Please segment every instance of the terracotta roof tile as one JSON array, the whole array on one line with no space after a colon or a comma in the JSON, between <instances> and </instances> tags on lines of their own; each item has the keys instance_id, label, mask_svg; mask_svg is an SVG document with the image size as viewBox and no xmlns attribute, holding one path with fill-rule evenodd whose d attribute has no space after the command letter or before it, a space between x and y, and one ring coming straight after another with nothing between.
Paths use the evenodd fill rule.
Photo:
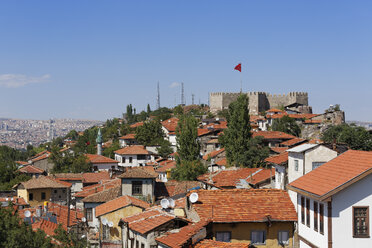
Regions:
<instances>
[{"instance_id":1,"label":"terracotta roof tile","mask_svg":"<svg viewBox=\"0 0 372 248\"><path fill-rule=\"evenodd\" d=\"M218 165L221 166L226 166L227 164L227 159L226 158L223 158L215 163Z\"/></svg>"},{"instance_id":2,"label":"terracotta roof tile","mask_svg":"<svg viewBox=\"0 0 372 248\"><path fill-rule=\"evenodd\" d=\"M200 182L196 181L182 181L170 180L167 182L156 182L155 193L156 197L160 198L163 197L171 197L183 194L185 194L190 190L197 187L201 188L202 184Z\"/></svg>"},{"instance_id":3,"label":"terracotta roof tile","mask_svg":"<svg viewBox=\"0 0 372 248\"><path fill-rule=\"evenodd\" d=\"M291 183L289 186L314 194L318 196L323 196L327 194L331 194L344 184L351 183L351 180L364 173L368 173L372 172L372 152L364 151L348 150L342 154L308 173Z\"/></svg>"},{"instance_id":4,"label":"terracotta roof tile","mask_svg":"<svg viewBox=\"0 0 372 248\"><path fill-rule=\"evenodd\" d=\"M220 143L218 139L212 139L207 142L209 144L219 144Z\"/></svg>"},{"instance_id":5,"label":"terracotta roof tile","mask_svg":"<svg viewBox=\"0 0 372 248\"><path fill-rule=\"evenodd\" d=\"M220 148L222 149L215 150L203 156L204 161L205 160L208 160L209 157L212 158L216 157L217 155L225 151L225 148Z\"/></svg>"},{"instance_id":6,"label":"terracotta roof tile","mask_svg":"<svg viewBox=\"0 0 372 248\"><path fill-rule=\"evenodd\" d=\"M215 223L251 222L266 222L269 215L270 220L275 221L297 221L297 214L287 192L283 190L275 189L226 189L222 190L201 190L193 191L198 193L198 202L191 204L198 214L200 218L210 219Z\"/></svg>"},{"instance_id":7,"label":"terracotta roof tile","mask_svg":"<svg viewBox=\"0 0 372 248\"><path fill-rule=\"evenodd\" d=\"M26 165L30 163L23 161L22 161L15 161L15 163L21 165Z\"/></svg>"},{"instance_id":8,"label":"terracotta roof tile","mask_svg":"<svg viewBox=\"0 0 372 248\"><path fill-rule=\"evenodd\" d=\"M171 170L171 169L176 167L176 161L172 160L169 160L161 162L159 167L154 171L159 172L166 172L167 170Z\"/></svg>"},{"instance_id":9,"label":"terracotta roof tile","mask_svg":"<svg viewBox=\"0 0 372 248\"><path fill-rule=\"evenodd\" d=\"M126 171L118 177L121 178L155 178L157 177L156 174L151 172L150 170L143 167L134 167L130 168L126 168ZM153 167L151 166L145 166L148 167Z\"/></svg>"},{"instance_id":10,"label":"terracotta roof tile","mask_svg":"<svg viewBox=\"0 0 372 248\"><path fill-rule=\"evenodd\" d=\"M46 235L51 236L52 236L56 235L54 231L58 228L59 224L51 222L47 220L41 219L41 220L32 224L32 228L35 232L36 231L39 229L45 232ZM66 228L65 230L67 231Z\"/></svg>"},{"instance_id":11,"label":"terracotta roof tile","mask_svg":"<svg viewBox=\"0 0 372 248\"><path fill-rule=\"evenodd\" d=\"M173 230L164 234L164 235L157 238L156 239L157 242L164 244L168 247L175 248L182 248L184 244L185 244L196 234L207 225L211 222L207 220L203 220L196 223L193 223L183 227L177 230Z\"/></svg>"},{"instance_id":12,"label":"terracotta roof tile","mask_svg":"<svg viewBox=\"0 0 372 248\"><path fill-rule=\"evenodd\" d=\"M48 152L46 152L41 155L37 157L35 157L32 159L31 160L32 163L45 159L46 159L50 156L50 152L46 151Z\"/></svg>"},{"instance_id":13,"label":"terracotta roof tile","mask_svg":"<svg viewBox=\"0 0 372 248\"><path fill-rule=\"evenodd\" d=\"M279 165L283 164L287 164L288 162L288 152L285 152L283 153L269 157L265 159L266 162Z\"/></svg>"},{"instance_id":14,"label":"terracotta roof tile","mask_svg":"<svg viewBox=\"0 0 372 248\"><path fill-rule=\"evenodd\" d=\"M102 171L98 172L88 173L83 173L83 182L86 183L97 183L101 181L102 180L108 180L110 179L110 175L108 171Z\"/></svg>"},{"instance_id":15,"label":"terracotta roof tile","mask_svg":"<svg viewBox=\"0 0 372 248\"><path fill-rule=\"evenodd\" d=\"M25 182L19 183L21 184L26 188L24 189L28 189L47 188L67 188L70 186L67 186L59 182L58 181L46 176L40 176L37 178L33 178Z\"/></svg>"},{"instance_id":16,"label":"terracotta roof tile","mask_svg":"<svg viewBox=\"0 0 372 248\"><path fill-rule=\"evenodd\" d=\"M45 171L37 167L31 165L27 165L27 166L20 168L18 171L22 173L33 174L40 174L45 172Z\"/></svg>"},{"instance_id":17,"label":"terracotta roof tile","mask_svg":"<svg viewBox=\"0 0 372 248\"><path fill-rule=\"evenodd\" d=\"M261 136L265 139L284 139L282 140L289 139L293 139L298 137L292 136L294 135L287 134L283 132L277 131L259 131L257 132L253 132L253 137Z\"/></svg>"},{"instance_id":18,"label":"terracotta roof tile","mask_svg":"<svg viewBox=\"0 0 372 248\"><path fill-rule=\"evenodd\" d=\"M140 233L141 234L145 234L162 225L171 221L175 219L175 217L165 213L165 212L158 210L149 210L129 217L124 218L121 220L129 224L130 229Z\"/></svg>"},{"instance_id":19,"label":"terracotta roof tile","mask_svg":"<svg viewBox=\"0 0 372 248\"><path fill-rule=\"evenodd\" d=\"M83 198L96 193L101 192L108 189L116 187L121 186L121 179L118 178L116 179L105 181L101 181L100 183L84 187L81 191L74 194L75 197L79 197L79 198L83 197Z\"/></svg>"},{"instance_id":20,"label":"terracotta roof tile","mask_svg":"<svg viewBox=\"0 0 372 248\"><path fill-rule=\"evenodd\" d=\"M215 132L214 131L214 130L203 128L199 128L197 129L198 135L198 137L211 133Z\"/></svg>"},{"instance_id":21,"label":"terracotta roof tile","mask_svg":"<svg viewBox=\"0 0 372 248\"><path fill-rule=\"evenodd\" d=\"M118 163L118 161L112 159L101 155L95 154L85 154L85 156L89 159L87 160L93 164L107 164Z\"/></svg>"},{"instance_id":22,"label":"terracotta roof tile","mask_svg":"<svg viewBox=\"0 0 372 248\"><path fill-rule=\"evenodd\" d=\"M125 195L123 196L122 196L107 202L96 207L96 217L100 216L107 213L120 209L124 207L132 205L135 206L145 209L151 206L148 203L134 197L126 195Z\"/></svg>"},{"instance_id":23,"label":"terracotta roof tile","mask_svg":"<svg viewBox=\"0 0 372 248\"><path fill-rule=\"evenodd\" d=\"M268 110L267 109L266 113L277 113L275 112L280 113L286 113L286 112L280 109L274 108L272 108Z\"/></svg>"},{"instance_id":24,"label":"terracotta roof tile","mask_svg":"<svg viewBox=\"0 0 372 248\"><path fill-rule=\"evenodd\" d=\"M211 184L217 187L235 187L239 184L241 179L244 179L248 183L257 184L270 179L275 176L275 170L270 169L256 168L235 168L233 167L228 169L218 171L214 173L207 173L198 177L198 180L206 183Z\"/></svg>"},{"instance_id":25,"label":"terracotta roof tile","mask_svg":"<svg viewBox=\"0 0 372 248\"><path fill-rule=\"evenodd\" d=\"M6 202L11 201L14 205L18 205L25 206L30 205L23 199L25 198L19 197L11 197L7 198L1 197L0 200L0 205L1 207L1 202Z\"/></svg>"},{"instance_id":26,"label":"terracotta roof tile","mask_svg":"<svg viewBox=\"0 0 372 248\"><path fill-rule=\"evenodd\" d=\"M274 152L279 154L282 153L286 152L286 150L290 148L286 147L270 147L270 150L274 151Z\"/></svg>"},{"instance_id":27,"label":"terracotta roof tile","mask_svg":"<svg viewBox=\"0 0 372 248\"><path fill-rule=\"evenodd\" d=\"M139 122L135 123L131 125L130 124L130 128L135 128L141 126L143 126L144 123L142 122Z\"/></svg>"},{"instance_id":28,"label":"terracotta roof tile","mask_svg":"<svg viewBox=\"0 0 372 248\"><path fill-rule=\"evenodd\" d=\"M120 139L122 139L125 140L123 139L128 140L134 140L135 138L136 133L135 135L135 133L131 133L126 135L125 135L119 138Z\"/></svg>"},{"instance_id":29,"label":"terracotta roof tile","mask_svg":"<svg viewBox=\"0 0 372 248\"><path fill-rule=\"evenodd\" d=\"M54 213L57 217L57 222L61 224L65 229L67 228L68 218L68 208L67 206L63 206L59 204L48 202L48 211ZM73 226L81 222L82 217L84 217L84 213L82 211L78 211L73 209L70 209L70 215L69 226Z\"/></svg>"},{"instance_id":30,"label":"terracotta roof tile","mask_svg":"<svg viewBox=\"0 0 372 248\"><path fill-rule=\"evenodd\" d=\"M205 239L201 241L194 246L196 248L247 248L249 247L249 243L234 243L217 241L208 239Z\"/></svg>"},{"instance_id":31,"label":"terracotta roof tile","mask_svg":"<svg viewBox=\"0 0 372 248\"><path fill-rule=\"evenodd\" d=\"M146 155L150 154L150 152L146 150L144 146L140 145L130 145L132 146L127 146L118 150L115 151L116 154L125 155Z\"/></svg>"},{"instance_id":32,"label":"terracotta roof tile","mask_svg":"<svg viewBox=\"0 0 372 248\"><path fill-rule=\"evenodd\" d=\"M172 117L172 118L165 120L161 122L162 126L170 132L175 132L178 124L179 119L175 117Z\"/></svg>"},{"instance_id":33,"label":"terracotta roof tile","mask_svg":"<svg viewBox=\"0 0 372 248\"><path fill-rule=\"evenodd\" d=\"M100 192L92 194L86 197L81 201L85 202L95 202L102 203L110 201L117 198L117 197L121 196L121 186L117 186L109 189L104 190Z\"/></svg>"},{"instance_id":34,"label":"terracotta roof tile","mask_svg":"<svg viewBox=\"0 0 372 248\"><path fill-rule=\"evenodd\" d=\"M280 144L280 145L285 146L292 146L300 144L307 142L305 139L299 138L294 138L289 140L288 140L281 143Z\"/></svg>"},{"instance_id":35,"label":"terracotta roof tile","mask_svg":"<svg viewBox=\"0 0 372 248\"><path fill-rule=\"evenodd\" d=\"M51 175L56 179L60 180L64 180L66 181L68 180L73 181L82 181L83 179L82 173L58 173Z\"/></svg>"}]
</instances>

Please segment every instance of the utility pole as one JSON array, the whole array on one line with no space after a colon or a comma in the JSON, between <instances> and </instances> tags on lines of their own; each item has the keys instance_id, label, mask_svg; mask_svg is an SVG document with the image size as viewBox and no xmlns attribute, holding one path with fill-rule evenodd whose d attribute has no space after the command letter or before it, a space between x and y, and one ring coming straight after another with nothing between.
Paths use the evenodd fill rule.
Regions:
<instances>
[{"instance_id":1,"label":"utility pole","mask_svg":"<svg viewBox=\"0 0 372 248\"><path fill-rule=\"evenodd\" d=\"M194 94L192 94L192 105L194 105Z\"/></svg>"},{"instance_id":2,"label":"utility pole","mask_svg":"<svg viewBox=\"0 0 372 248\"><path fill-rule=\"evenodd\" d=\"M158 80L157 87L157 107L156 105L157 109L160 109L160 93L159 82Z\"/></svg>"}]
</instances>

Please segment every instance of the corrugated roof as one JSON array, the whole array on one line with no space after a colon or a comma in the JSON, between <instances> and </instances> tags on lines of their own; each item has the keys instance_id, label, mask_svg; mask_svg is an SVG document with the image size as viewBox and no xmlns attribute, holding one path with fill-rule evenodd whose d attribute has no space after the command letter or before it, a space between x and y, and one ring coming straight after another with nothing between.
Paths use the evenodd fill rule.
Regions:
<instances>
[{"instance_id":1,"label":"corrugated roof","mask_svg":"<svg viewBox=\"0 0 372 248\"><path fill-rule=\"evenodd\" d=\"M317 144L304 144L288 149L287 152L292 152L301 153L313 148L319 145Z\"/></svg>"}]
</instances>

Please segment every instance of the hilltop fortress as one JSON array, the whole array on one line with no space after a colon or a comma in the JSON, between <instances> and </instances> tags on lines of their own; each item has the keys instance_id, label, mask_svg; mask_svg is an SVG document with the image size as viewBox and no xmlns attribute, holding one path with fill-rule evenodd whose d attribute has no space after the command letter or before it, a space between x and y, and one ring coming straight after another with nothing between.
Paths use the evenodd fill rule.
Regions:
<instances>
[{"instance_id":1,"label":"hilltop fortress","mask_svg":"<svg viewBox=\"0 0 372 248\"><path fill-rule=\"evenodd\" d=\"M301 113L312 113L312 108L308 104L308 92L291 92L287 94L274 94L274 95L264 92L248 92L246 93L249 98L249 108L250 114L257 115L260 113L270 109L271 108L281 108L281 107ZM210 93L209 99L211 112L216 113L224 109L227 109L230 103L236 100L240 93L231 93L219 92L217 93Z\"/></svg>"}]
</instances>

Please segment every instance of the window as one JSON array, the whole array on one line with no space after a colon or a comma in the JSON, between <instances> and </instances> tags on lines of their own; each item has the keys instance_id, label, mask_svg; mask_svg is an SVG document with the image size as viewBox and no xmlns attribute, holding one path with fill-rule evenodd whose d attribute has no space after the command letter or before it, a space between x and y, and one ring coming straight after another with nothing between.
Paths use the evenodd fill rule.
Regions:
<instances>
[{"instance_id":1,"label":"window","mask_svg":"<svg viewBox=\"0 0 372 248\"><path fill-rule=\"evenodd\" d=\"M140 241L136 240L136 248L139 248L139 242Z\"/></svg>"},{"instance_id":2,"label":"window","mask_svg":"<svg viewBox=\"0 0 372 248\"><path fill-rule=\"evenodd\" d=\"M103 228L102 232L102 236L103 240L107 240L110 239L110 227L107 225L102 225L102 230Z\"/></svg>"},{"instance_id":3,"label":"window","mask_svg":"<svg viewBox=\"0 0 372 248\"><path fill-rule=\"evenodd\" d=\"M54 190L54 193L57 194L57 190Z\"/></svg>"},{"instance_id":4,"label":"window","mask_svg":"<svg viewBox=\"0 0 372 248\"><path fill-rule=\"evenodd\" d=\"M29 201L33 201L33 193L29 193Z\"/></svg>"},{"instance_id":5,"label":"window","mask_svg":"<svg viewBox=\"0 0 372 248\"><path fill-rule=\"evenodd\" d=\"M133 158L131 157L129 157L129 163L132 163L133 162Z\"/></svg>"},{"instance_id":6,"label":"window","mask_svg":"<svg viewBox=\"0 0 372 248\"><path fill-rule=\"evenodd\" d=\"M304 197L301 196L301 223L304 224L305 222L304 207L305 209Z\"/></svg>"},{"instance_id":7,"label":"window","mask_svg":"<svg viewBox=\"0 0 372 248\"><path fill-rule=\"evenodd\" d=\"M295 171L298 171L299 161L298 160L294 160L295 166Z\"/></svg>"},{"instance_id":8,"label":"window","mask_svg":"<svg viewBox=\"0 0 372 248\"><path fill-rule=\"evenodd\" d=\"M289 243L289 232L287 231L279 231L278 234L278 241L279 245L288 245Z\"/></svg>"},{"instance_id":9,"label":"window","mask_svg":"<svg viewBox=\"0 0 372 248\"><path fill-rule=\"evenodd\" d=\"M318 204L315 200L313 206L314 204L314 230L317 231L318 231Z\"/></svg>"},{"instance_id":10,"label":"window","mask_svg":"<svg viewBox=\"0 0 372 248\"><path fill-rule=\"evenodd\" d=\"M310 199L306 198L306 224L309 228L310 226Z\"/></svg>"},{"instance_id":11,"label":"window","mask_svg":"<svg viewBox=\"0 0 372 248\"><path fill-rule=\"evenodd\" d=\"M369 237L369 207L367 206L365 207L353 207L353 237L356 238L365 238Z\"/></svg>"},{"instance_id":12,"label":"window","mask_svg":"<svg viewBox=\"0 0 372 248\"><path fill-rule=\"evenodd\" d=\"M324 206L323 204L319 204L319 230L321 234L324 234Z\"/></svg>"},{"instance_id":13,"label":"window","mask_svg":"<svg viewBox=\"0 0 372 248\"><path fill-rule=\"evenodd\" d=\"M141 243L141 248L145 248L145 244L143 243Z\"/></svg>"},{"instance_id":14,"label":"window","mask_svg":"<svg viewBox=\"0 0 372 248\"><path fill-rule=\"evenodd\" d=\"M46 193L45 192L41 192L41 200L45 200L46 198Z\"/></svg>"},{"instance_id":15,"label":"window","mask_svg":"<svg viewBox=\"0 0 372 248\"><path fill-rule=\"evenodd\" d=\"M63 193L66 193L66 190L64 188Z\"/></svg>"},{"instance_id":16,"label":"window","mask_svg":"<svg viewBox=\"0 0 372 248\"><path fill-rule=\"evenodd\" d=\"M142 181L132 181L132 195L142 195Z\"/></svg>"},{"instance_id":17,"label":"window","mask_svg":"<svg viewBox=\"0 0 372 248\"><path fill-rule=\"evenodd\" d=\"M251 234L251 243L254 244L265 244L266 236L265 238L266 234L265 236L265 231L252 231Z\"/></svg>"},{"instance_id":18,"label":"window","mask_svg":"<svg viewBox=\"0 0 372 248\"><path fill-rule=\"evenodd\" d=\"M229 242L231 241L231 232L216 232L216 241Z\"/></svg>"},{"instance_id":19,"label":"window","mask_svg":"<svg viewBox=\"0 0 372 248\"><path fill-rule=\"evenodd\" d=\"M122 163L126 163L126 158L124 157L122 157Z\"/></svg>"},{"instance_id":20,"label":"window","mask_svg":"<svg viewBox=\"0 0 372 248\"><path fill-rule=\"evenodd\" d=\"M98 171L98 167L96 166L93 167L94 171Z\"/></svg>"},{"instance_id":21,"label":"window","mask_svg":"<svg viewBox=\"0 0 372 248\"><path fill-rule=\"evenodd\" d=\"M140 160L146 160L146 155L137 155L137 159Z\"/></svg>"},{"instance_id":22,"label":"window","mask_svg":"<svg viewBox=\"0 0 372 248\"><path fill-rule=\"evenodd\" d=\"M93 216L92 212L92 208L85 208L85 216L87 220L88 221L92 221L92 216Z\"/></svg>"},{"instance_id":23,"label":"window","mask_svg":"<svg viewBox=\"0 0 372 248\"><path fill-rule=\"evenodd\" d=\"M326 162L312 162L312 168L313 170L317 168Z\"/></svg>"}]
</instances>

